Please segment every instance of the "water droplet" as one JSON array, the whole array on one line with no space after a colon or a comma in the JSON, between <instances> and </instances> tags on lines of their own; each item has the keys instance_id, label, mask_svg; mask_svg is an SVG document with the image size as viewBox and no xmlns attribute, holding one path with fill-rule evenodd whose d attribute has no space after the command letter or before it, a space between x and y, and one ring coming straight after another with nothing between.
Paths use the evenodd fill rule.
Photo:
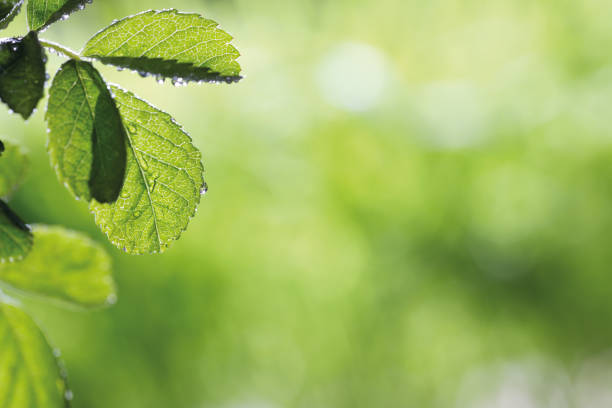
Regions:
<instances>
[{"instance_id":1,"label":"water droplet","mask_svg":"<svg viewBox=\"0 0 612 408\"><path fill-rule=\"evenodd\" d=\"M136 133L137 130L135 126L133 125L129 125L128 128L129 132L132 133Z\"/></svg>"},{"instance_id":2,"label":"water droplet","mask_svg":"<svg viewBox=\"0 0 612 408\"><path fill-rule=\"evenodd\" d=\"M204 182L201 187L200 190L200 194L203 195L207 193L208 191L208 186L206 182Z\"/></svg>"},{"instance_id":3,"label":"water droplet","mask_svg":"<svg viewBox=\"0 0 612 408\"><path fill-rule=\"evenodd\" d=\"M54 348L53 350L53 354L56 358L60 358L61 356L61 350L58 348Z\"/></svg>"},{"instance_id":4,"label":"water droplet","mask_svg":"<svg viewBox=\"0 0 612 408\"><path fill-rule=\"evenodd\" d=\"M125 199L129 198L130 194L128 193L130 192L124 191L122 193L121 191L120 197L124 199Z\"/></svg>"},{"instance_id":5,"label":"water droplet","mask_svg":"<svg viewBox=\"0 0 612 408\"><path fill-rule=\"evenodd\" d=\"M64 398L68 401L72 401L72 400L74 396L72 391L70 390L66 390L64 394Z\"/></svg>"}]
</instances>

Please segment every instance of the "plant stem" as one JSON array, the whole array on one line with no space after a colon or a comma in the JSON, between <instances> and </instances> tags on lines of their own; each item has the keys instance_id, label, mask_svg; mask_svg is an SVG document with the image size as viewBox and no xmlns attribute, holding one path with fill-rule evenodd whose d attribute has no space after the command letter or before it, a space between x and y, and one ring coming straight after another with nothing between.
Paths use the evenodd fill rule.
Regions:
<instances>
[{"instance_id":1,"label":"plant stem","mask_svg":"<svg viewBox=\"0 0 612 408\"><path fill-rule=\"evenodd\" d=\"M43 47L51 49L69 58L74 60L81 61L81 57L75 52L59 44L49 41L43 39L39 39L39 42Z\"/></svg>"}]
</instances>

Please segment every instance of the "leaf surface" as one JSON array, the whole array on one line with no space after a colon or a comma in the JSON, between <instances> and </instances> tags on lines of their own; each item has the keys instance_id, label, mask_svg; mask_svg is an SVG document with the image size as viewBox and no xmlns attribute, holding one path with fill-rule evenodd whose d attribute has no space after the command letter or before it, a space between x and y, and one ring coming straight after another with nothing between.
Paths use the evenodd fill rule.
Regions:
<instances>
[{"instance_id":1,"label":"leaf surface","mask_svg":"<svg viewBox=\"0 0 612 408\"><path fill-rule=\"evenodd\" d=\"M71 14L76 11L83 9L85 5L92 2L92 0L28 0L27 14L29 26L31 30L40 31L53 23L61 19L64 19Z\"/></svg>"},{"instance_id":2,"label":"leaf surface","mask_svg":"<svg viewBox=\"0 0 612 408\"><path fill-rule=\"evenodd\" d=\"M11 38L0 42L0 99L8 105L10 109L22 115L25 120L30 117L44 93L45 73L45 63L46 57L35 32L31 32L26 36L20 39Z\"/></svg>"},{"instance_id":3,"label":"leaf surface","mask_svg":"<svg viewBox=\"0 0 612 408\"><path fill-rule=\"evenodd\" d=\"M25 176L29 163L27 156L22 152L20 147L8 142L4 144L4 152L0 152L1 156L0 161L0 197L6 197L11 194L22 181Z\"/></svg>"},{"instance_id":4,"label":"leaf surface","mask_svg":"<svg viewBox=\"0 0 612 408\"><path fill-rule=\"evenodd\" d=\"M85 56L98 59L104 63L138 71L145 75L151 74L156 76L173 78L177 81L217 81L234 82L241 79L240 74L241 68L236 60L240 54L230 42L233 36L218 28L218 23L196 14L181 13L176 10L164 10L162 11L147 11L121 20L100 31L87 43L82 53Z\"/></svg>"},{"instance_id":5,"label":"leaf surface","mask_svg":"<svg viewBox=\"0 0 612 408\"><path fill-rule=\"evenodd\" d=\"M155 108L131 93L112 85L112 90L126 129L127 162L126 177L118 200L110 205L92 202L91 209L96 216L96 222L114 244L132 254L155 253L164 251L171 242L179 237L193 215L200 200L200 189L204 184L201 154L193 145L190 138L174 120L171 116Z\"/></svg>"},{"instance_id":6,"label":"leaf surface","mask_svg":"<svg viewBox=\"0 0 612 408\"><path fill-rule=\"evenodd\" d=\"M50 90L46 116L49 130L49 138L48 149L52 165L56 170L59 180L67 185L76 197L89 201L92 197L101 202L112 202L117 199L123 183L126 164L125 133L118 110L106 84L98 72L90 63L71 60L63 65L55 76Z\"/></svg>"},{"instance_id":7,"label":"leaf surface","mask_svg":"<svg viewBox=\"0 0 612 408\"><path fill-rule=\"evenodd\" d=\"M6 28L20 11L22 5L24 0L0 0L0 30Z\"/></svg>"},{"instance_id":8,"label":"leaf surface","mask_svg":"<svg viewBox=\"0 0 612 408\"><path fill-rule=\"evenodd\" d=\"M4 201L0 200L0 262L20 260L28 254L32 246L32 234L30 229L20 218L17 214L13 212L10 208Z\"/></svg>"},{"instance_id":9,"label":"leaf surface","mask_svg":"<svg viewBox=\"0 0 612 408\"><path fill-rule=\"evenodd\" d=\"M4 408L22 408L26 407L49 408L64 408L68 405L65 400L66 386L56 359L44 335L30 317L22 310L0 297L0 373L0 406Z\"/></svg>"},{"instance_id":10,"label":"leaf surface","mask_svg":"<svg viewBox=\"0 0 612 408\"><path fill-rule=\"evenodd\" d=\"M33 228L35 244L26 258L21 262L9 264L0 264L0 280L21 291L54 299L83 307L98 307L112 304L116 299L115 287L111 272L111 262L109 257L100 246L84 235L58 227L50 227L38 225Z\"/></svg>"}]
</instances>

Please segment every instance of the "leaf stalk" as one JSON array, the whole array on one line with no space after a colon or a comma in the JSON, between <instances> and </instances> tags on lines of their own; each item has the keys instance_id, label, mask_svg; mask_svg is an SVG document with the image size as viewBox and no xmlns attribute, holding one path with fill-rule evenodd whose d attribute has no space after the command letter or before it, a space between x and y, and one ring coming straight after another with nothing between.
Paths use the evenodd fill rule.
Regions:
<instances>
[{"instance_id":1,"label":"leaf stalk","mask_svg":"<svg viewBox=\"0 0 612 408\"><path fill-rule=\"evenodd\" d=\"M80 55L66 47L54 42L42 39L39 39L39 42L43 47L51 49L67 57L78 61L82 61Z\"/></svg>"}]
</instances>

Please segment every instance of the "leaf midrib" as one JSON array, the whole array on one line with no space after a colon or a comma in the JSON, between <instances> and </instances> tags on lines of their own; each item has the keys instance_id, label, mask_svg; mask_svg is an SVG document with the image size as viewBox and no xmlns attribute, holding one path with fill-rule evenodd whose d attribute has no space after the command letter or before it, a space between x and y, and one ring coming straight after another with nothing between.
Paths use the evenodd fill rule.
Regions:
<instances>
[{"instance_id":1,"label":"leaf midrib","mask_svg":"<svg viewBox=\"0 0 612 408\"><path fill-rule=\"evenodd\" d=\"M144 184L147 195L151 208L153 215L153 219L155 230L157 236L158 250L161 250L161 237L159 231L158 225L157 216L154 203L151 197L148 181L145 174L137 154L133 146L133 142L128 129L125 127L125 123L122 120L122 125L125 131L128 142L129 147L135 160L137 165Z\"/></svg>"}]
</instances>

